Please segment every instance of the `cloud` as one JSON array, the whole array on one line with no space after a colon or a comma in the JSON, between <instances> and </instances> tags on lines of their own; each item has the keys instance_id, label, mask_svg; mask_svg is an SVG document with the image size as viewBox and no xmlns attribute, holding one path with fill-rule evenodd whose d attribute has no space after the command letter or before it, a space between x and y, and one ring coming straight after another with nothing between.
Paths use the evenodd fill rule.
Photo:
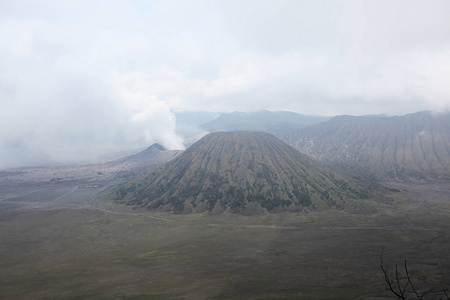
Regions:
<instances>
[{"instance_id":1,"label":"cloud","mask_svg":"<svg viewBox=\"0 0 450 300\"><path fill-rule=\"evenodd\" d=\"M124 31L114 31L112 27L121 26L110 19L102 20L106 29L99 26L93 18L78 26L79 18L84 17L84 13L75 17L67 11L75 4L71 3L68 8L55 4L68 18L60 18L45 11L33 15L26 9L22 10L13 5L4 11L4 15L0 19L0 63L4 68L0 80L0 168L59 163L66 164L93 161L104 153L141 147L158 142L170 149L183 149L182 139L175 134L175 120L169 106L162 101L153 99L153 94L146 95L144 89L126 93L127 86L121 82L117 82L114 69L124 69L120 76L126 76L128 65L132 63L133 56L147 49L147 40L140 35L134 38ZM140 114L141 118L135 119Z\"/></svg>"},{"instance_id":2,"label":"cloud","mask_svg":"<svg viewBox=\"0 0 450 300\"><path fill-rule=\"evenodd\" d=\"M448 86L450 53L450 4L447 0L419 1L360 1L352 0L314 1L280 0L217 1L203 0L191 2L177 0L159 1L29 1L16 1L2 1L0 15L0 152L2 159L0 168L41 163L70 163L82 160L93 160L101 154L114 149L139 147L158 142L169 148L182 148L182 138L176 135L174 111L291 110L306 114L402 114L423 110L450 110L450 90Z\"/></svg>"}]
</instances>

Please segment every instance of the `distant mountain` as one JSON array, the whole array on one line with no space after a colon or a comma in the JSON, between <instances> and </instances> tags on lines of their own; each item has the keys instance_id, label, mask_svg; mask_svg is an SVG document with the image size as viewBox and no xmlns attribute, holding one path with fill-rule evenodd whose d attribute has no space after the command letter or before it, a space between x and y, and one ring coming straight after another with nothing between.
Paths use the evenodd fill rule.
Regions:
<instances>
[{"instance_id":1,"label":"distant mountain","mask_svg":"<svg viewBox=\"0 0 450 300\"><path fill-rule=\"evenodd\" d=\"M344 116L335 117L329 121L293 132L277 135L283 140L315 160L330 166L337 168L355 176L364 176L375 177L379 179L450 179L450 113L444 113L434 114L430 112L421 112L402 116L389 117L375 116L364 116L360 117Z\"/></svg>"},{"instance_id":2,"label":"distant mountain","mask_svg":"<svg viewBox=\"0 0 450 300\"><path fill-rule=\"evenodd\" d=\"M275 112L262 110L264 111L250 112L243 112L223 113L217 118L202 125L202 128L210 132L225 131L261 131L268 132L273 134L292 131L314 124L320 123L329 119L329 117L317 116L307 116L287 111L279 111Z\"/></svg>"},{"instance_id":3,"label":"distant mountain","mask_svg":"<svg viewBox=\"0 0 450 300\"><path fill-rule=\"evenodd\" d=\"M4 180L21 182L25 181L30 182L51 182L56 183L60 182L73 181L83 182L94 181L112 180L128 178L134 178L138 176L154 170L172 159L182 151L178 150L167 150L159 144L154 144L141 152L111 161L103 163L55 167L25 168L4 172L4 176L0 176L0 182Z\"/></svg>"},{"instance_id":4,"label":"distant mountain","mask_svg":"<svg viewBox=\"0 0 450 300\"><path fill-rule=\"evenodd\" d=\"M275 211L313 209L327 209L331 207L343 208L351 199L361 197L361 193L350 182L331 170L324 168L271 134L259 132L220 132L207 135L173 160L153 172L121 185L115 187L109 192L109 196L117 201L154 210L171 211L178 213L204 212L219 213L226 211L235 213L252 214L267 211Z\"/></svg>"},{"instance_id":5,"label":"distant mountain","mask_svg":"<svg viewBox=\"0 0 450 300\"><path fill-rule=\"evenodd\" d=\"M123 169L117 176L132 176L141 175L147 173L156 169L173 158L178 154L182 152L181 150L168 150L159 144L155 143L143 151L136 154L125 157L105 164L106 166L115 167L119 167Z\"/></svg>"}]
</instances>

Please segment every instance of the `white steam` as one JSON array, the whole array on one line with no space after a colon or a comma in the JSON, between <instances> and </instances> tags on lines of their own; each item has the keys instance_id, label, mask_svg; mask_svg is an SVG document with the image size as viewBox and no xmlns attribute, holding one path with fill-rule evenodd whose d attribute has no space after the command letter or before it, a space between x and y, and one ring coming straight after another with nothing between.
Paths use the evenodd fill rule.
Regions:
<instances>
[{"instance_id":1,"label":"white steam","mask_svg":"<svg viewBox=\"0 0 450 300\"><path fill-rule=\"evenodd\" d=\"M122 74L116 70L112 75L115 83L117 95L121 102L123 107L128 113L136 132L142 133L147 143L159 143L169 150L175 149L180 150L184 149L183 143L183 139L175 133L176 121L175 115L171 111L169 105L165 102L158 99L158 94L153 94L149 87L151 87L150 81L146 81L146 75L140 72L131 72Z\"/></svg>"}]
</instances>

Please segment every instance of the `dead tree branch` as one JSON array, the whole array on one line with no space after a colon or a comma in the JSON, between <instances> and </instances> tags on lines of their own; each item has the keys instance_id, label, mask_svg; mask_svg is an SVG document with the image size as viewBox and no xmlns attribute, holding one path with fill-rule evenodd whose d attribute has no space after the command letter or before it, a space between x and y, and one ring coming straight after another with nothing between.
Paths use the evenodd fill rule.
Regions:
<instances>
[{"instance_id":1,"label":"dead tree branch","mask_svg":"<svg viewBox=\"0 0 450 300\"><path fill-rule=\"evenodd\" d=\"M381 253L380 262L380 266L382 271L384 275L384 279L387 285L386 290L390 291L391 292L400 299L402 299L406 300L405 296L400 287L400 285L398 275L397 264L396 267L396 279L398 290L399 291L396 291L393 285L394 281L390 279L389 275L388 274L388 265L385 266L383 259L383 256L384 248L383 246Z\"/></svg>"},{"instance_id":2,"label":"dead tree branch","mask_svg":"<svg viewBox=\"0 0 450 300\"><path fill-rule=\"evenodd\" d=\"M386 283L386 290L387 290L394 294L397 298L405 300L407 299L406 296L409 285L418 300L423 300L423 296L416 290L411 280L407 266L406 259L404 263L404 267L406 275L406 281L402 289L402 279L399 273L397 263L395 266L395 281L389 277L388 268L388 264L384 264L383 258L384 246L381 252L380 262L380 266L382 271L384 275L384 279ZM446 297L450 300L450 298ZM444 291L445 293L445 288Z\"/></svg>"},{"instance_id":3,"label":"dead tree branch","mask_svg":"<svg viewBox=\"0 0 450 300\"><path fill-rule=\"evenodd\" d=\"M407 264L406 260L405 259L404 265L405 271L409 285L410 285L414 293L417 297L419 300L423 300L423 296L418 293L415 288L411 281L411 278L408 271Z\"/></svg>"},{"instance_id":4,"label":"dead tree branch","mask_svg":"<svg viewBox=\"0 0 450 300\"><path fill-rule=\"evenodd\" d=\"M448 300L450 300L450 297L447 292L445 287L443 287L443 292L445 295L447 299Z\"/></svg>"}]
</instances>

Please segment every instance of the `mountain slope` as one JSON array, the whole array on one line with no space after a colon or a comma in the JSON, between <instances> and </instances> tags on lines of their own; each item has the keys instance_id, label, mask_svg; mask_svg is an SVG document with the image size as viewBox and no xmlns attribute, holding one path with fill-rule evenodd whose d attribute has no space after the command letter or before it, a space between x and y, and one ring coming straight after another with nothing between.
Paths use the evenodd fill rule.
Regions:
<instances>
[{"instance_id":1,"label":"mountain slope","mask_svg":"<svg viewBox=\"0 0 450 300\"><path fill-rule=\"evenodd\" d=\"M141 175L147 173L156 169L165 163L171 160L177 155L183 151L179 150L168 150L159 144L156 143L142 151L136 154L128 156L124 158L116 160L112 162L106 163L107 166L113 167L120 167L123 171L124 175L130 176Z\"/></svg>"},{"instance_id":2,"label":"mountain slope","mask_svg":"<svg viewBox=\"0 0 450 300\"><path fill-rule=\"evenodd\" d=\"M367 174L382 179L394 178L399 179L450 179L450 113L433 114L429 112L423 112L403 116L389 117L367 116L360 117L342 116L336 117L326 122L302 129L298 131L279 135L281 139L312 158L320 162L352 173Z\"/></svg>"},{"instance_id":3,"label":"mountain slope","mask_svg":"<svg viewBox=\"0 0 450 300\"><path fill-rule=\"evenodd\" d=\"M118 201L155 210L173 211L179 213L211 211L213 213L220 213L226 211L244 213L259 213L264 211L299 210L306 208L317 209L326 209L334 206L343 208L346 202L362 195L350 183L333 171L323 168L290 146L268 133L256 132L220 132L209 134L193 145L175 159L153 172L122 185L117 186L110 191L110 197Z\"/></svg>"}]
</instances>

